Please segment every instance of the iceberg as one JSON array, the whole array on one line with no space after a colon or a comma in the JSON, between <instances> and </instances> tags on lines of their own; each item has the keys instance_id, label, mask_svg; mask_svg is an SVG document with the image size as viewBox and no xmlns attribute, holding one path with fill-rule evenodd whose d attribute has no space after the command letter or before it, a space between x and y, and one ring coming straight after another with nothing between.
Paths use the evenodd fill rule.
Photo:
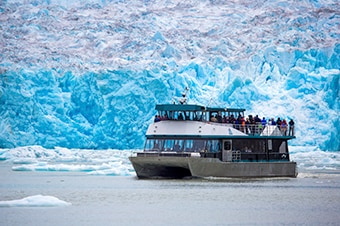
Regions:
<instances>
[{"instance_id":1,"label":"iceberg","mask_svg":"<svg viewBox=\"0 0 340 226\"><path fill-rule=\"evenodd\" d=\"M47 148L63 147L73 149L143 149L144 135L148 124L153 120L155 103L171 103L186 87L190 87L189 102L205 105L221 105L246 108L248 113L270 118L293 118L296 124L296 139L290 144L300 147L316 147L323 151L340 151L340 145L340 35L338 27L340 22L339 4L336 0L314 1L268 1L262 4L246 1L181 1L177 0L161 1L103 1L7 0L0 4L0 21L2 33L0 39L0 148L14 148L22 146L38 145Z\"/></svg>"},{"instance_id":2,"label":"iceberg","mask_svg":"<svg viewBox=\"0 0 340 226\"><path fill-rule=\"evenodd\" d=\"M22 199L16 200L4 201L0 201L0 207L47 207L68 206L72 204L59 199L55 197L51 196L37 195L33 195L35 196L30 196Z\"/></svg>"}]
</instances>

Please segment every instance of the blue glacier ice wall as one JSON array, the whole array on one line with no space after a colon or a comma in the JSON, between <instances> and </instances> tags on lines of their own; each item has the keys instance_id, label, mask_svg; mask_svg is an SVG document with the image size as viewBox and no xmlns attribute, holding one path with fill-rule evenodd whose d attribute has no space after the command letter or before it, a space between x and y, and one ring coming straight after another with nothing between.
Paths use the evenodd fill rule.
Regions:
<instances>
[{"instance_id":1,"label":"blue glacier ice wall","mask_svg":"<svg viewBox=\"0 0 340 226\"><path fill-rule=\"evenodd\" d=\"M262 3L255 1L181 1L177 0L161 1L30 1L9 0L0 2L0 22L2 31L0 35L0 147L13 147L29 145L41 145L48 148L58 146L72 148L92 148L96 149L113 148L123 149L143 147L144 133L154 114L154 104L170 102L186 87L190 87L189 102L207 105L222 105L230 107L245 107L248 113L268 117L294 118L297 129L293 145L316 146L323 150L340 150L340 121L339 117L340 89L340 4L336 1L269 1Z\"/></svg>"}]
</instances>

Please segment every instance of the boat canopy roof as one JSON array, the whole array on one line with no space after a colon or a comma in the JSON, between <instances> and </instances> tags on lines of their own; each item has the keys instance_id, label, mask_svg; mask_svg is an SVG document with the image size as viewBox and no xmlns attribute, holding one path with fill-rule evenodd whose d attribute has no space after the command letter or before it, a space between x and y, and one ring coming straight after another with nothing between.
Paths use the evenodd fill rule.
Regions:
<instances>
[{"instance_id":1,"label":"boat canopy roof","mask_svg":"<svg viewBox=\"0 0 340 226\"><path fill-rule=\"evenodd\" d=\"M178 104L157 104L155 108L158 111L204 111L206 108L203 106L199 105L185 104L182 105Z\"/></svg>"},{"instance_id":2,"label":"boat canopy roof","mask_svg":"<svg viewBox=\"0 0 340 226\"><path fill-rule=\"evenodd\" d=\"M187 104L157 104L155 108L158 111L201 111L220 112L233 112L238 113L246 111L244 110L246 109L236 108L229 108L211 107L207 107L199 105Z\"/></svg>"},{"instance_id":3,"label":"boat canopy roof","mask_svg":"<svg viewBox=\"0 0 340 226\"><path fill-rule=\"evenodd\" d=\"M246 109L236 108L226 108L212 107L208 107L207 106L206 111L211 111L216 112L220 111L221 112L235 112L239 113L240 112L244 112L245 110Z\"/></svg>"}]
</instances>

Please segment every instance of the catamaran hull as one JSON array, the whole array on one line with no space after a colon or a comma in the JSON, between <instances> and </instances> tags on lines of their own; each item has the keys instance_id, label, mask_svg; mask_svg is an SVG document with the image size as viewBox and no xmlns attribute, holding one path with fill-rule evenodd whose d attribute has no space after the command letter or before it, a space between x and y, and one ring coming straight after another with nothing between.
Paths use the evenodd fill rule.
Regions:
<instances>
[{"instance_id":1,"label":"catamaran hull","mask_svg":"<svg viewBox=\"0 0 340 226\"><path fill-rule=\"evenodd\" d=\"M272 177L297 177L296 162L222 162L221 160L214 158L181 157L129 157L130 160L139 178L173 178L196 177L216 177L239 178L249 178Z\"/></svg>"},{"instance_id":2,"label":"catamaran hull","mask_svg":"<svg viewBox=\"0 0 340 226\"><path fill-rule=\"evenodd\" d=\"M192 176L188 164L187 157L157 157L153 156L151 157L129 157L130 160L137 174L138 178L179 178L190 177Z\"/></svg>"},{"instance_id":3,"label":"catamaran hull","mask_svg":"<svg viewBox=\"0 0 340 226\"><path fill-rule=\"evenodd\" d=\"M189 165L190 171L193 177L215 177L248 178L273 177L296 177L297 175L295 162L223 162L217 159L209 158L192 158L188 161Z\"/></svg>"}]
</instances>

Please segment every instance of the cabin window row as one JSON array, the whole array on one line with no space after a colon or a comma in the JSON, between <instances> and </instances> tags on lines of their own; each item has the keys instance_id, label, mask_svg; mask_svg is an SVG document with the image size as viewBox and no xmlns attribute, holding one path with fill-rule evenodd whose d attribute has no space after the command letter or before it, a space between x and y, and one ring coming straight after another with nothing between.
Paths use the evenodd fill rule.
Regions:
<instances>
[{"instance_id":1,"label":"cabin window row","mask_svg":"<svg viewBox=\"0 0 340 226\"><path fill-rule=\"evenodd\" d=\"M148 139L146 142L145 147L145 151L160 151L181 152L219 152L221 149L221 142L218 140L190 139Z\"/></svg>"},{"instance_id":2,"label":"cabin window row","mask_svg":"<svg viewBox=\"0 0 340 226\"><path fill-rule=\"evenodd\" d=\"M210 111L159 111L155 118L155 122L163 120L180 120L201 121L211 121L222 122L222 119L228 117L234 118L234 114L244 117L244 113L242 112L223 112L219 111L214 112Z\"/></svg>"},{"instance_id":3,"label":"cabin window row","mask_svg":"<svg viewBox=\"0 0 340 226\"><path fill-rule=\"evenodd\" d=\"M275 152L284 153L288 152L287 148L287 144L285 140L260 139L256 139L248 140L242 139L224 140L224 141L217 139L147 139L144 149L146 151L154 151L161 152L165 151L170 152L212 152L214 153L221 152L222 149L227 150L239 151L243 153L256 153Z\"/></svg>"}]
</instances>

